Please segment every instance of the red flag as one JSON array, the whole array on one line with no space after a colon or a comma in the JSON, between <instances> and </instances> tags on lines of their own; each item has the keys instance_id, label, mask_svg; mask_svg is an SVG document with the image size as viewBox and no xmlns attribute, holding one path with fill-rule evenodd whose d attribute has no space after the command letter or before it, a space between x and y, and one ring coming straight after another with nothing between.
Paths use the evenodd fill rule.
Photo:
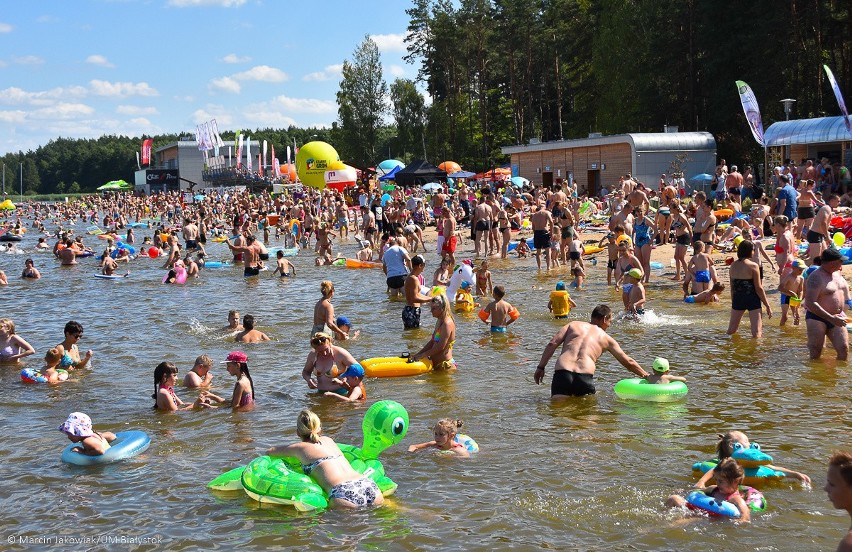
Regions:
<instances>
[{"instance_id":1,"label":"red flag","mask_svg":"<svg viewBox=\"0 0 852 552\"><path fill-rule=\"evenodd\" d=\"M151 156L153 141L153 139L145 139L142 144L142 164L149 165L151 162Z\"/></svg>"}]
</instances>

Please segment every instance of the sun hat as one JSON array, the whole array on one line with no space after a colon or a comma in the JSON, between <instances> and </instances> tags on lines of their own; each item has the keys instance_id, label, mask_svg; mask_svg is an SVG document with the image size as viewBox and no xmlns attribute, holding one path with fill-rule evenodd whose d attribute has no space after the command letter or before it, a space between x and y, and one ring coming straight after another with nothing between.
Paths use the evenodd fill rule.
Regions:
<instances>
[{"instance_id":1,"label":"sun hat","mask_svg":"<svg viewBox=\"0 0 852 552\"><path fill-rule=\"evenodd\" d=\"M231 362L239 363L243 363L247 362L247 356L244 352L240 351L232 351L227 355L226 360L221 362L221 363L225 364Z\"/></svg>"},{"instance_id":2,"label":"sun hat","mask_svg":"<svg viewBox=\"0 0 852 552\"><path fill-rule=\"evenodd\" d=\"M661 357L657 357L653 362L653 369L655 372L659 372L663 373L669 371L669 361L665 358Z\"/></svg>"},{"instance_id":3,"label":"sun hat","mask_svg":"<svg viewBox=\"0 0 852 552\"><path fill-rule=\"evenodd\" d=\"M627 276L628 275L636 279L641 279L643 276L643 272L638 268L633 268L627 272Z\"/></svg>"},{"instance_id":4,"label":"sun hat","mask_svg":"<svg viewBox=\"0 0 852 552\"><path fill-rule=\"evenodd\" d=\"M84 413L78 412L71 413L63 424L59 426L58 430L68 434L80 437L89 437L93 435L91 418Z\"/></svg>"}]
</instances>

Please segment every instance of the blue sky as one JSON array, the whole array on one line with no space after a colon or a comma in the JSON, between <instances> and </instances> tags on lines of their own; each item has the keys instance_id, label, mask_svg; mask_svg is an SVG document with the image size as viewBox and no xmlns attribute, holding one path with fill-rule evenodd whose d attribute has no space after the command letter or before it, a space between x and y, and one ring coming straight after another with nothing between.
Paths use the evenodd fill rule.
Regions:
<instances>
[{"instance_id":1,"label":"blue sky","mask_svg":"<svg viewBox=\"0 0 852 552\"><path fill-rule=\"evenodd\" d=\"M171 132L193 133L196 124L215 118L220 129L329 125L337 118L336 95L342 64L368 34L380 47L385 79L389 85L396 77L416 78L417 68L404 62L407 0L326 0L294 2L285 0L90 0L86 1L23 1L0 13L0 153L32 150L56 137L85 138L114 134L133 136Z\"/></svg>"}]
</instances>

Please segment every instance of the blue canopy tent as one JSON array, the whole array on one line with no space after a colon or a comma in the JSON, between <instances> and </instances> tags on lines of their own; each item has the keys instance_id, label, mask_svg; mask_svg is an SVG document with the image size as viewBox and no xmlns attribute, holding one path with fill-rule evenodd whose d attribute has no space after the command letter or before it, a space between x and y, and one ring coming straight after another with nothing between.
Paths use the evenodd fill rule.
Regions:
<instances>
[{"instance_id":1,"label":"blue canopy tent","mask_svg":"<svg viewBox=\"0 0 852 552\"><path fill-rule=\"evenodd\" d=\"M397 166L388 173L383 176L379 177L380 182L381 181L388 181L393 180L395 179L395 175L404 167L400 166Z\"/></svg>"}]
</instances>

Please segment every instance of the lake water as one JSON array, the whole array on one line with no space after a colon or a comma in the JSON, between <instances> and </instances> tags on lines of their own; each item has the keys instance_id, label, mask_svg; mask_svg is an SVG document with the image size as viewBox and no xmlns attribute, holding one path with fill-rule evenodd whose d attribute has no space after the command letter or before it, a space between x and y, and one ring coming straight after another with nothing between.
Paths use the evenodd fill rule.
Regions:
<instances>
[{"instance_id":1,"label":"lake water","mask_svg":"<svg viewBox=\"0 0 852 552\"><path fill-rule=\"evenodd\" d=\"M201 280L185 286L161 286L161 260L140 259L131 265L131 277L121 281L94 280L95 259L82 259L77 267L60 268L50 253L33 254L44 279L33 283L18 280L25 256L0 254L0 265L12 282L2 291L3 316L13 317L20 334L38 349L26 366L40 367L45 350L61 341L64 323L74 318L86 327L80 349L94 349L93 369L75 373L71 381L55 387L22 384L17 368L0 366L0 420L7 429L0 450L5 481L0 490L0 536L7 549L43 549L52 544L75 550L136 546L140 549L295 548L362 550L534 550L696 549L735 550L833 550L849 523L846 515L832 509L822 489L827 458L833 450L850 446L850 367L832 360L808 362L803 328L777 329L777 317L768 323L763 340L726 336L728 304L703 307L683 304L673 284L651 283L651 314L644 323L618 321L609 332L647 369L656 355L669 358L674 373L689 378L690 393L684 402L661 404L622 401L611 392L615 382L630 375L609 355L598 364L597 395L552 406L547 385L535 386L531 376L544 346L561 325L546 313L549 291L566 272L538 275L534 261L493 261L491 272L523 315L508 336L492 336L474 314L457 315L456 373L367 381L369 402L391 398L405 405L412 421L405 441L381 455L388 475L400 485L385 507L376 510L298 513L291 507L259 505L242 493L216 493L204 487L214 476L251 460L269 446L295 441L295 414L309 406L322 417L325 433L339 442L360 444L363 407L324 400L309 393L301 375L307 353L311 314L322 278L334 281L336 313L348 315L362 335L345 346L359 359L418 349L428 337L434 322L424 308L424 329L401 334L400 303L388 301L381 271L314 266L310 253L295 258L296 279L242 278L240 268L204 270ZM684 523L682 512L663 510L665 496L691 487L691 463L713 456L717 432L742 429L782 466L807 473L815 480L811 490L790 479L764 488L770 506L748 526L699 519ZM153 368L164 359L178 364L181 378L203 352L220 361L232 348L247 351L259 407L243 414L222 410L163 414L152 411ZM60 463L59 454L68 441L56 428L72 410L90 414L99 430L142 429L153 438L145 454L110 466L84 468ZM466 462L427 452L406 453L409 444L431 440L431 426L441 417L460 418L483 450ZM255 316L259 328L274 338L270 343L236 346L219 332L230 308ZM598 302L620 305L620 295L599 283L606 270L602 263L591 269L588 290L571 294L580 305L571 316L585 320ZM214 391L227 396L234 384L222 365L215 365ZM211 258L225 257L225 246L210 245ZM427 275L435 269L436 255L427 256ZM182 399L193 400L196 392L179 388ZM29 234L21 246L31 249L36 237ZM353 257L355 247L351 241L342 251ZM97 544L72 540L99 537Z\"/></svg>"}]
</instances>

